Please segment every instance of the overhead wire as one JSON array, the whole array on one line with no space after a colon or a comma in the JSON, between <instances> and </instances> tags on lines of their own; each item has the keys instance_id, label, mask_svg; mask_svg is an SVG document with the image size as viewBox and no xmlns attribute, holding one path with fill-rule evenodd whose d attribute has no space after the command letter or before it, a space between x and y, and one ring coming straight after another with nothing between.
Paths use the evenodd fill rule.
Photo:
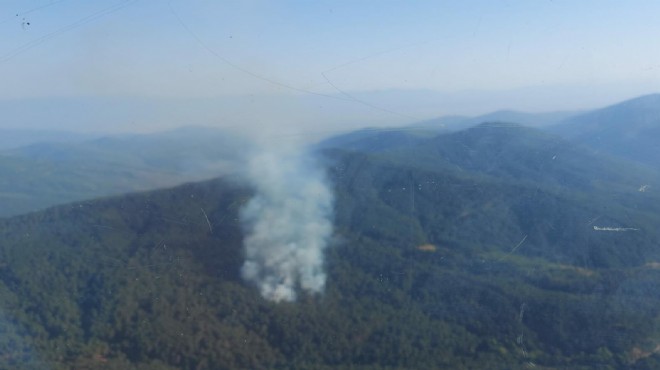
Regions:
<instances>
[{"instance_id":1,"label":"overhead wire","mask_svg":"<svg viewBox=\"0 0 660 370\"><path fill-rule=\"evenodd\" d=\"M58 36L63 33L70 31L110 14L114 13L140 1L141 0L123 0L84 17L76 21L30 41L16 48L1 56L0 57L0 64L4 63L29 50L49 40ZM44 9L47 6L44 6L38 9ZM37 11L37 7L31 11Z\"/></svg>"},{"instance_id":2,"label":"overhead wire","mask_svg":"<svg viewBox=\"0 0 660 370\"><path fill-rule=\"evenodd\" d=\"M168 5L171 12L175 17L181 26L199 45L212 55L231 67L239 71L252 77L282 88L301 93L350 102L354 102L385 113L391 114L410 119L417 119L416 117L378 106L360 99L344 91L329 80L325 73L357 62L363 60L375 57L376 55L367 56L358 60L353 60L321 73L323 77L329 85L339 92L340 96L322 93L284 83L254 72L241 66L222 55L205 43L200 36L195 33L178 14L169 0ZM391 50L380 53L380 55L391 51Z\"/></svg>"}]
</instances>

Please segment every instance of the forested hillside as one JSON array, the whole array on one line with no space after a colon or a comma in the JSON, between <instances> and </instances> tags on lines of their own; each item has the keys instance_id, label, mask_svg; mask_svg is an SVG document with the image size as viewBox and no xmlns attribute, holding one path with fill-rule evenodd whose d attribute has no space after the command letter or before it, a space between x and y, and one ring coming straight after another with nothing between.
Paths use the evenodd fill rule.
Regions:
<instances>
[{"instance_id":1,"label":"forested hillside","mask_svg":"<svg viewBox=\"0 0 660 370\"><path fill-rule=\"evenodd\" d=\"M628 188L627 181L643 174L630 169L630 177L606 171L610 163L582 156L567 143L551 148L538 147L539 133L515 128L483 128L432 139L423 145L436 151L434 163L425 158L419 145L379 155L327 149L325 161L335 194L335 237L326 255L327 287L322 295L303 295L294 303L264 301L253 286L242 281L239 272L243 259L242 236L238 213L253 193L233 177L158 191L72 204L0 221L0 367L15 369L68 369L395 368L567 368L655 368L658 364L660 297L655 286L660 283L659 206L657 194ZM573 153L556 168L541 166L558 147L558 155ZM450 155L452 142L468 152ZM615 190L598 185L603 178L618 186ZM517 152L530 153L523 162ZM563 173L554 183L548 177ZM496 154L499 161L486 162Z\"/></svg>"}]
</instances>

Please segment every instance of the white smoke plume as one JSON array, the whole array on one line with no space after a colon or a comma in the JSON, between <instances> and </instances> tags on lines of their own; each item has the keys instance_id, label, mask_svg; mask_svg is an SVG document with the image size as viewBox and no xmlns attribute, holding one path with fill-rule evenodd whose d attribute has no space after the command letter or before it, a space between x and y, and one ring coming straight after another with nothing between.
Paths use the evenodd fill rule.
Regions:
<instances>
[{"instance_id":1,"label":"white smoke plume","mask_svg":"<svg viewBox=\"0 0 660 370\"><path fill-rule=\"evenodd\" d=\"M333 195L326 181L325 174L311 158L300 153L285 153L279 150L256 154L249 161L247 170L249 179L256 191L255 195L241 210L240 215L245 234L244 244L246 257L241 273L244 279L257 285L263 297L273 301L295 301L299 289L313 293L323 292L326 279L324 268L324 252L332 233L332 217Z\"/></svg>"}]
</instances>

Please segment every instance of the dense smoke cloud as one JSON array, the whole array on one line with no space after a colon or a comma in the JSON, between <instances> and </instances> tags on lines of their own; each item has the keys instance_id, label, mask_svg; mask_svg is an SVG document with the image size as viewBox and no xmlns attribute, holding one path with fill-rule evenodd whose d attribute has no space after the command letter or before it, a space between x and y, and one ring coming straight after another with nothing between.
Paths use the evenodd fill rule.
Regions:
<instances>
[{"instance_id":1,"label":"dense smoke cloud","mask_svg":"<svg viewBox=\"0 0 660 370\"><path fill-rule=\"evenodd\" d=\"M333 196L322 171L311 158L300 153L285 152L280 151L260 152L250 159L247 171L249 179L256 191L255 195L241 210L240 215L246 236L244 240L246 259L241 271L244 279L257 285L263 297L273 301L294 301L298 289L317 294L324 289L326 278L324 270L324 250L332 233L332 210Z\"/></svg>"}]
</instances>

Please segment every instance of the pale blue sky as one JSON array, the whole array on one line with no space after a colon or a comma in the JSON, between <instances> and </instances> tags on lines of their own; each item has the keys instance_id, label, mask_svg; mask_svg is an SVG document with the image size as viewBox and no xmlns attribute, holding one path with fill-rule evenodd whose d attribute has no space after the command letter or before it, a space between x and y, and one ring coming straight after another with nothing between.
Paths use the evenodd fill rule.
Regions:
<instances>
[{"instance_id":1,"label":"pale blue sky","mask_svg":"<svg viewBox=\"0 0 660 370\"><path fill-rule=\"evenodd\" d=\"M660 91L660 21L660 1L500 1L496 0L450 1L169 1L5 0L0 3L0 100L100 98L189 100L233 98L235 114L210 113L167 121L167 114L140 121L144 129L172 126L185 123L216 124L213 120L240 124L243 119L258 123L266 120L302 122L323 114L330 125L335 113L337 120L392 123L448 114L476 114L501 107L533 111L589 108L646 93ZM463 96L462 104L447 105L438 100L437 111L402 102L392 114L387 101L345 102L346 94L384 90L419 91L446 96ZM273 93L302 99L274 112ZM508 101L493 99L491 104L484 104L484 96L508 96ZM13 119L0 125L15 127L20 120ZM235 95L250 97L236 103ZM116 123L128 130L128 122ZM252 112L241 115L241 107Z\"/></svg>"}]
</instances>

